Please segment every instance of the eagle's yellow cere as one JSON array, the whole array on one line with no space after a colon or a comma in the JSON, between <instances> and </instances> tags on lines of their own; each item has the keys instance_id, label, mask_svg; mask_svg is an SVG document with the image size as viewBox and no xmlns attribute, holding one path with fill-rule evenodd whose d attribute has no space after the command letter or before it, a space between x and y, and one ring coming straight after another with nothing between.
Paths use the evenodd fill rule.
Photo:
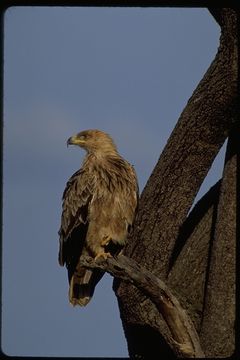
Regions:
<instances>
[{"instance_id":1,"label":"eagle's yellow cere","mask_svg":"<svg viewBox=\"0 0 240 360\"><path fill-rule=\"evenodd\" d=\"M84 306L90 301L96 285L103 275L101 270L87 270L78 264L80 256L85 254L95 258L102 256L106 257L120 250L125 245L128 232L133 222L138 200L138 187L136 175L132 166L120 156L114 143L109 135L99 130L85 130L68 139L68 144L78 145L87 151L82 167L68 180L63 196L61 227L59 231L60 238L59 259L59 264L67 266L70 286L69 291L69 299L72 304Z\"/></svg>"}]
</instances>

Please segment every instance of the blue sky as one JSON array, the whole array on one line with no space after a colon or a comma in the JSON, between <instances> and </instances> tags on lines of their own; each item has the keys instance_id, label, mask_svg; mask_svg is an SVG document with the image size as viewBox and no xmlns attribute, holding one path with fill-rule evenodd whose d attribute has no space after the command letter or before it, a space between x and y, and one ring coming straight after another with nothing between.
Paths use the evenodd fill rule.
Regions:
<instances>
[{"instance_id":1,"label":"blue sky","mask_svg":"<svg viewBox=\"0 0 240 360\"><path fill-rule=\"evenodd\" d=\"M127 356L127 349L116 300L111 288L113 279L107 274L98 285L93 299L86 308L72 307L68 302L68 287L66 270L59 267L57 262L58 244L57 234L60 223L62 193L68 178L80 167L84 154L80 149L66 147L67 138L78 131L91 128L98 128L111 134L118 146L119 152L135 166L141 190L144 186L167 140L190 96L215 56L218 46L220 29L206 9L166 8L81 8L59 7L12 7L5 12L4 27L4 125L3 232L2 350L8 355L33 356ZM222 150L200 191L198 198L221 176L223 156Z\"/></svg>"}]
</instances>

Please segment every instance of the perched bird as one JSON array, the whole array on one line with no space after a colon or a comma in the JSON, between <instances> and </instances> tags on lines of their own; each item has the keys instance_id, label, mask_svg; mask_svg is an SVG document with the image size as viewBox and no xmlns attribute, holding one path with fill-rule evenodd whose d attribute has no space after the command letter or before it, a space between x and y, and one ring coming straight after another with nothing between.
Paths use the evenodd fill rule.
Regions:
<instances>
[{"instance_id":1,"label":"perched bird","mask_svg":"<svg viewBox=\"0 0 240 360\"><path fill-rule=\"evenodd\" d=\"M68 145L76 145L86 150L87 154L80 169L72 175L67 184L63 194L61 226L59 232L60 240L59 245L59 264L67 267L69 282L69 300L70 304L84 306L90 301L96 285L104 273L99 269L89 270L79 264L80 255L87 255L96 259L101 256L105 257L117 254L125 245L127 236L133 222L138 202L138 185L135 170L129 163L120 156L114 143L110 136L104 132L97 130L85 130L69 138L67 142Z\"/></svg>"}]
</instances>

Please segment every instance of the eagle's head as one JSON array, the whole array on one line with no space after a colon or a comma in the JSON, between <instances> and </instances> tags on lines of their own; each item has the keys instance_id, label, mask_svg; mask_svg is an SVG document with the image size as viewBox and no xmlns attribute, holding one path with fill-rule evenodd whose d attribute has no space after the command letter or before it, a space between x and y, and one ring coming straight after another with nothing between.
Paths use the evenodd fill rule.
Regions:
<instances>
[{"instance_id":1,"label":"eagle's head","mask_svg":"<svg viewBox=\"0 0 240 360\"><path fill-rule=\"evenodd\" d=\"M67 140L67 145L75 145L79 146L84 149L89 153L106 154L112 153L116 153L116 147L111 137L106 133L102 131L95 129L91 129L89 130L85 130L75 135L74 135Z\"/></svg>"}]
</instances>

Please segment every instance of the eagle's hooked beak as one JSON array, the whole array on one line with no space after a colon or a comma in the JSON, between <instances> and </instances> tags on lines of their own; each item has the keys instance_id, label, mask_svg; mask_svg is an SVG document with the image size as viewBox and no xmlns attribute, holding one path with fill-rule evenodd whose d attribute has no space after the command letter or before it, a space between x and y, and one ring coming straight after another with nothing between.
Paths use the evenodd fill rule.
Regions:
<instances>
[{"instance_id":1,"label":"eagle's hooked beak","mask_svg":"<svg viewBox=\"0 0 240 360\"><path fill-rule=\"evenodd\" d=\"M71 137L67 140L67 146L72 145L81 145L85 143L86 142L81 139L76 135L75 135Z\"/></svg>"},{"instance_id":2,"label":"eagle's hooked beak","mask_svg":"<svg viewBox=\"0 0 240 360\"><path fill-rule=\"evenodd\" d=\"M70 137L67 141L67 148L69 145L73 145L74 144L73 139L73 137Z\"/></svg>"}]
</instances>

